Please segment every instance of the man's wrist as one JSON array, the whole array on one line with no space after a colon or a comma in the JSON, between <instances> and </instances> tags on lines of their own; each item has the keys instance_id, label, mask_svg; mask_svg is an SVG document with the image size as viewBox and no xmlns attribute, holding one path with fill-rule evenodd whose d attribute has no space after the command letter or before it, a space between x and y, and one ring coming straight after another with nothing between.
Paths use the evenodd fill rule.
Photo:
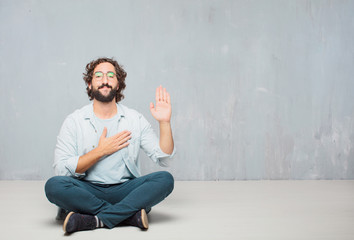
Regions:
<instances>
[{"instance_id":1,"label":"man's wrist","mask_svg":"<svg viewBox=\"0 0 354 240\"><path fill-rule=\"evenodd\" d=\"M100 158L106 155L103 150L100 146L98 146L91 151L94 151L97 157Z\"/></svg>"},{"instance_id":2,"label":"man's wrist","mask_svg":"<svg viewBox=\"0 0 354 240\"><path fill-rule=\"evenodd\" d=\"M169 126L170 125L170 121L159 121L159 124L165 126Z\"/></svg>"}]
</instances>

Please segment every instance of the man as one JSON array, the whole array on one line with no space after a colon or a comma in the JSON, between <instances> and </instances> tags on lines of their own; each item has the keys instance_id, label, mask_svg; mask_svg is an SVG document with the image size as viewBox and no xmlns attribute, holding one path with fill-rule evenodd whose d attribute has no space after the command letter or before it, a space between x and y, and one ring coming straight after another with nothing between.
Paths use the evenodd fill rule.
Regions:
<instances>
[{"instance_id":1,"label":"man","mask_svg":"<svg viewBox=\"0 0 354 240\"><path fill-rule=\"evenodd\" d=\"M151 159L162 166L166 166L166 162L174 155L174 145L170 123L171 115L171 103L169 93L161 86L156 89L156 104L150 103L150 110L152 115L159 123L160 137L158 139L151 126L141 114L118 102L125 97L122 93L125 87L126 72L114 59L106 58L100 58L87 64L84 78L88 95L93 102L69 115L65 120L58 136L55 152L54 168L57 176L50 178L45 185L45 190L48 200L63 209L71 211L66 217L62 228L67 233L104 227L112 228L120 224L136 226L142 229L148 229L148 221L147 214L153 206L159 203L172 192L174 184L172 175L164 171L152 173L141 177L139 166L138 149L142 148Z\"/></svg>"}]
</instances>

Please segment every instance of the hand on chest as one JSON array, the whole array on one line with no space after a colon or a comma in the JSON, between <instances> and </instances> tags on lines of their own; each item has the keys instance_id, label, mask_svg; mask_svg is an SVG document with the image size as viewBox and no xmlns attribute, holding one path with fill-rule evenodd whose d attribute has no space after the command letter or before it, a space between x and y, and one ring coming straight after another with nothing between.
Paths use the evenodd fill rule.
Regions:
<instances>
[{"instance_id":1,"label":"hand on chest","mask_svg":"<svg viewBox=\"0 0 354 240\"><path fill-rule=\"evenodd\" d=\"M90 122L90 127L87 128L86 131L83 131L83 140L84 146L83 151L84 149L84 154L90 151L98 146L100 138L103 137L108 138L113 137L120 133L124 131L130 131L130 137L132 137L128 140L129 146L119 151L122 153L126 152L126 154L133 154L139 146L139 132L134 126L124 119L119 119L119 121L115 119L110 119L106 120L97 120L93 122ZM106 126L107 132L104 137L103 131Z\"/></svg>"}]
</instances>

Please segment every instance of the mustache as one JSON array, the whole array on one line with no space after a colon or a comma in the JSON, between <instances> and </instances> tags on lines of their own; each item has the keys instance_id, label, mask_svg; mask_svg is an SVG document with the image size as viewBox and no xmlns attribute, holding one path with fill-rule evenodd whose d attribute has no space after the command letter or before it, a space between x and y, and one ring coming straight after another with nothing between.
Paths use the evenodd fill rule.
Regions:
<instances>
[{"instance_id":1,"label":"mustache","mask_svg":"<svg viewBox=\"0 0 354 240\"><path fill-rule=\"evenodd\" d=\"M107 87L112 89L112 85L111 87L108 83L105 84L103 84L97 88L100 89L104 87Z\"/></svg>"}]
</instances>

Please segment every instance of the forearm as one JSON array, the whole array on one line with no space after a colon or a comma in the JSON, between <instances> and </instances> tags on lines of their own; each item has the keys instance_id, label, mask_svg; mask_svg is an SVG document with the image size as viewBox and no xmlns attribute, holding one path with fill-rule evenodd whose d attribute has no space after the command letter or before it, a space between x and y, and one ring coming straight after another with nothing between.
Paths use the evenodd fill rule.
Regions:
<instances>
[{"instance_id":1,"label":"forearm","mask_svg":"<svg viewBox=\"0 0 354 240\"><path fill-rule=\"evenodd\" d=\"M160 133L160 137L159 144L162 151L167 154L172 154L174 148L174 144L173 140L172 131L171 127L170 122L161 122L159 123Z\"/></svg>"},{"instance_id":2,"label":"forearm","mask_svg":"<svg viewBox=\"0 0 354 240\"><path fill-rule=\"evenodd\" d=\"M79 157L78 164L77 163L76 173L83 173L85 172L95 164L99 161L100 158L104 156L103 151L99 148L95 148L89 152Z\"/></svg>"}]
</instances>

